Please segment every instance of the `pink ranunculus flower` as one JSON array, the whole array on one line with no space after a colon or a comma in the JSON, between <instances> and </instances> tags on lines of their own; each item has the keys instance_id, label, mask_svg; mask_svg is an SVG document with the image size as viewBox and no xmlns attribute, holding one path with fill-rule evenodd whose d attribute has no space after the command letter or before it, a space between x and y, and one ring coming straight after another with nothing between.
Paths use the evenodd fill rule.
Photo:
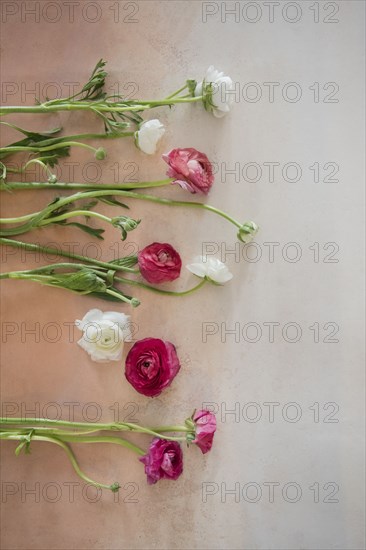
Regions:
<instances>
[{"instance_id":1,"label":"pink ranunculus flower","mask_svg":"<svg viewBox=\"0 0 366 550\"><path fill-rule=\"evenodd\" d=\"M216 419L214 414L206 410L198 410L194 415L192 419L196 426L196 435L193 441L201 450L203 454L207 453L211 449L216 428Z\"/></svg>"},{"instance_id":2,"label":"pink ranunculus flower","mask_svg":"<svg viewBox=\"0 0 366 550\"><path fill-rule=\"evenodd\" d=\"M138 263L141 274L149 283L155 284L172 281L178 278L181 272L182 262L180 255L169 243L160 243L154 242L146 247L138 253Z\"/></svg>"},{"instance_id":3,"label":"pink ranunculus flower","mask_svg":"<svg viewBox=\"0 0 366 550\"><path fill-rule=\"evenodd\" d=\"M174 441L165 440L158 438L154 438L150 445L148 453L140 458L139 460L144 463L147 476L147 480L148 484L154 484L161 479L168 479L175 480L183 473L183 455L182 450L178 442Z\"/></svg>"},{"instance_id":4,"label":"pink ranunculus flower","mask_svg":"<svg viewBox=\"0 0 366 550\"><path fill-rule=\"evenodd\" d=\"M125 376L132 386L140 393L150 397L154 397L160 394L164 389L170 385L180 369L180 365L175 346L171 343L155 338L146 338L136 342L127 355L125 367Z\"/></svg>"},{"instance_id":5,"label":"pink ranunculus flower","mask_svg":"<svg viewBox=\"0 0 366 550\"><path fill-rule=\"evenodd\" d=\"M208 194L214 180L212 166L207 156L193 148L180 148L172 150L168 153L162 155L163 160L170 166L167 172L168 177L177 179L172 183L177 183L184 189L193 193L197 193Z\"/></svg>"}]
</instances>

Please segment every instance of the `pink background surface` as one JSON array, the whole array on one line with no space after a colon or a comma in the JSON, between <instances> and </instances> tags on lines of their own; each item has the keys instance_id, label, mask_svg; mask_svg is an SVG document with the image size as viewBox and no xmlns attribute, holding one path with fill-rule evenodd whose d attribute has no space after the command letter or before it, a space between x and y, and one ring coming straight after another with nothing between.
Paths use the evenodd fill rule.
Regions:
<instances>
[{"instance_id":1,"label":"pink background surface","mask_svg":"<svg viewBox=\"0 0 366 550\"><path fill-rule=\"evenodd\" d=\"M186 299L163 298L136 290L143 304L133 311L122 305L112 308L132 315L137 339L153 335L174 342L184 365L176 381L161 397L151 400L137 394L124 380L123 363L96 364L75 344L81 333L71 325L91 308L112 309L107 303L24 282L4 281L2 285L3 343L1 373L3 402L8 411L54 416L57 409L65 419L86 420L101 412L100 420L113 421L117 402L120 420L135 419L147 424L179 423L204 402L217 403L219 424L213 452L203 457L196 448L185 450L185 474L176 482L147 486L142 466L131 452L109 446L74 447L84 471L106 483L118 480L123 484L118 497L88 489L74 473L62 450L48 444L33 443L31 455L14 456L14 443L2 444L2 547L8 549L117 549L362 548L362 427L362 313L357 292L361 284L360 241L363 136L358 110L362 104L361 55L363 2L340 2L339 24L315 24L305 1L301 20L291 25L279 14L271 24L265 14L256 24L213 16L203 24L201 2L98 2L98 22L92 6L84 14L79 2L72 23L65 2L59 2L60 20L49 2L41 2L39 21L21 11L35 2L3 2L19 9L2 22L2 63L4 103L33 104L38 91L54 95L56 89L67 95L69 83L83 83L99 58L108 60L109 88L143 98L159 98L180 87L188 77L200 79L212 62L239 83L258 82L264 97L254 104L241 99L227 118L217 121L198 105L150 112L148 118L158 116L168 128L156 157L143 156L128 139L107 142L108 159L98 164L88 152L73 151L67 162L75 162L74 181L84 181L99 169L102 181L112 182L118 162L120 182L135 170L139 180L164 178L165 166L159 154L175 146L199 148L221 167L208 201L242 220L255 219L262 228L257 240L264 256L256 263L243 260L242 247L235 249L235 229L209 213L167 208L142 202L130 203L132 216L144 220L124 245L117 231L107 228L103 245L74 229L56 227L19 237L31 242L74 244L77 252L97 253L104 260L135 251L153 241L168 241L179 250L185 264L202 251L203 243L210 243L220 252L237 250L225 258L236 279L223 288L208 287ZM202 341L203 322L243 326L249 322L270 322L301 324L304 337L293 345L280 338L271 344L264 335L257 345L231 335ZM270 162L299 162L304 172L301 181L292 185L280 179L271 184L265 173L257 184L221 174L223 166ZM47 116L12 116L10 120L27 128L46 129L62 124L67 132L101 131L99 122L84 113ZM34 212L56 195L49 191L1 194L3 217ZM204 501L202 483L226 484L229 489L251 482L260 484L264 494L256 504L228 495L226 502L220 492ZM265 82L300 82L304 95L298 103L265 100ZM297 424L283 421L280 411L273 424L266 420L264 402L299 403L304 414ZM337 162L341 167L341 183L315 185L308 167L314 163ZM338 345L314 344L309 325L337 322L341 336ZM49 260L2 249L3 270L31 268ZM341 101L336 104L314 103L309 85L338 81ZM314 402L339 404L339 424L314 423L310 408ZM310 245L335 242L340 246L339 263L314 263ZM315 503L309 485L335 482L340 488L337 504ZM226 415L221 411L243 409L246 403L258 403L264 418L256 423L245 421L242 414ZM302 487L302 499L291 505L281 497L281 486L294 481ZM303 251L301 262L284 262L280 251L287 242L297 242ZM280 490L271 504L264 482L280 482ZM277 241L279 254L271 263L265 243ZM195 281L186 271L173 288L182 289ZM187 194L174 187L160 194L186 200ZM61 179L68 180L68 168L63 163ZM3 144L15 137L4 131ZM104 204L99 211L112 214L113 210ZM146 446L145 438L134 439Z\"/></svg>"}]
</instances>

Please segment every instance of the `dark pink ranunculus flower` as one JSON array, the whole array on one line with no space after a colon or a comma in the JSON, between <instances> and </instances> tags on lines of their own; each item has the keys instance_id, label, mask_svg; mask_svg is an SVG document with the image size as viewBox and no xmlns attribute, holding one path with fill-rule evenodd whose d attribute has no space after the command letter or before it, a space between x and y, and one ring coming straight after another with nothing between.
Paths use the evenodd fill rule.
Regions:
<instances>
[{"instance_id":1,"label":"dark pink ranunculus flower","mask_svg":"<svg viewBox=\"0 0 366 550\"><path fill-rule=\"evenodd\" d=\"M142 250L138 253L138 263L142 276L150 283L154 284L173 281L179 277L181 271L182 263L180 255L170 244L164 243L158 243L154 242Z\"/></svg>"},{"instance_id":2,"label":"dark pink ranunculus flower","mask_svg":"<svg viewBox=\"0 0 366 550\"><path fill-rule=\"evenodd\" d=\"M170 479L175 480L183 473L183 454L179 443L175 441L164 440L159 438L154 438L150 445L148 453L140 458L139 460L144 463L147 476L147 482L150 484L154 484L161 479Z\"/></svg>"},{"instance_id":3,"label":"dark pink ranunculus flower","mask_svg":"<svg viewBox=\"0 0 366 550\"><path fill-rule=\"evenodd\" d=\"M212 166L207 156L193 148L172 149L170 152L162 155L163 160L170 166L167 172L168 177L177 179L172 183L177 183L184 189L193 193L197 193L208 194L214 180Z\"/></svg>"},{"instance_id":4,"label":"dark pink ranunculus flower","mask_svg":"<svg viewBox=\"0 0 366 550\"><path fill-rule=\"evenodd\" d=\"M201 450L203 454L207 453L211 449L216 428L216 419L214 414L206 410L199 410L194 414L193 418L193 422L195 422L196 428L196 436L193 441Z\"/></svg>"},{"instance_id":5,"label":"dark pink ranunculus flower","mask_svg":"<svg viewBox=\"0 0 366 550\"><path fill-rule=\"evenodd\" d=\"M180 365L175 346L169 342L154 338L146 338L136 342L127 355L125 367L125 376L132 386L140 393L147 396L154 397L160 394L165 388L169 386L180 369Z\"/></svg>"}]
</instances>

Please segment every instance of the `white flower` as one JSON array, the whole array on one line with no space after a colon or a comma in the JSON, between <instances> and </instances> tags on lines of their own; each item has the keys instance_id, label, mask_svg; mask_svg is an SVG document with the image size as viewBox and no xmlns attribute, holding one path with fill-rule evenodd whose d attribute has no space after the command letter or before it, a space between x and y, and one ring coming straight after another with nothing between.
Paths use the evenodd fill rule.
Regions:
<instances>
[{"instance_id":1,"label":"white flower","mask_svg":"<svg viewBox=\"0 0 366 550\"><path fill-rule=\"evenodd\" d=\"M194 262L186 266L188 270L197 276L203 278L207 278L215 283L219 284L223 284L231 280L233 276L226 265L222 262L216 258L199 256L194 259Z\"/></svg>"},{"instance_id":2,"label":"white flower","mask_svg":"<svg viewBox=\"0 0 366 550\"><path fill-rule=\"evenodd\" d=\"M224 116L229 112L234 99L234 85L232 79L229 77L224 75L224 73L217 70L212 66L210 66L207 71L204 81L197 83L195 90L195 96L203 95L203 100L206 110L212 112L215 117L220 118Z\"/></svg>"},{"instance_id":3,"label":"white flower","mask_svg":"<svg viewBox=\"0 0 366 550\"><path fill-rule=\"evenodd\" d=\"M136 144L139 149L145 153L150 155L156 152L157 145L159 141L165 132L164 126L158 119L155 119L143 122L139 129L135 134Z\"/></svg>"},{"instance_id":4,"label":"white flower","mask_svg":"<svg viewBox=\"0 0 366 550\"><path fill-rule=\"evenodd\" d=\"M76 320L75 325L83 332L83 336L77 343L91 356L92 360L99 362L117 361L121 360L124 342L132 340L131 330L130 317L125 314L111 311L103 312L98 309L92 309L80 320Z\"/></svg>"}]
</instances>

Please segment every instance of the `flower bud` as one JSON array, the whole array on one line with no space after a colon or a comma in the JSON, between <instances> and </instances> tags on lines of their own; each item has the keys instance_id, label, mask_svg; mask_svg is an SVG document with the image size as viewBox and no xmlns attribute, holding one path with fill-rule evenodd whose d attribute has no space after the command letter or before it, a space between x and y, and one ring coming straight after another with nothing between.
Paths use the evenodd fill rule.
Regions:
<instances>
[{"instance_id":1,"label":"flower bud","mask_svg":"<svg viewBox=\"0 0 366 550\"><path fill-rule=\"evenodd\" d=\"M97 149L95 153L95 158L98 160L104 160L106 156L106 152L104 148L101 147Z\"/></svg>"},{"instance_id":2,"label":"flower bud","mask_svg":"<svg viewBox=\"0 0 366 550\"><path fill-rule=\"evenodd\" d=\"M112 218L112 225L122 230L122 240L125 240L127 237L127 232L134 230L139 224L142 220L135 220L131 218L123 216L120 216Z\"/></svg>"},{"instance_id":3,"label":"flower bud","mask_svg":"<svg viewBox=\"0 0 366 550\"><path fill-rule=\"evenodd\" d=\"M244 223L240 228L237 234L238 239L245 244L247 244L253 240L259 229L258 225L254 222L253 221L249 221L249 222Z\"/></svg>"}]
</instances>

